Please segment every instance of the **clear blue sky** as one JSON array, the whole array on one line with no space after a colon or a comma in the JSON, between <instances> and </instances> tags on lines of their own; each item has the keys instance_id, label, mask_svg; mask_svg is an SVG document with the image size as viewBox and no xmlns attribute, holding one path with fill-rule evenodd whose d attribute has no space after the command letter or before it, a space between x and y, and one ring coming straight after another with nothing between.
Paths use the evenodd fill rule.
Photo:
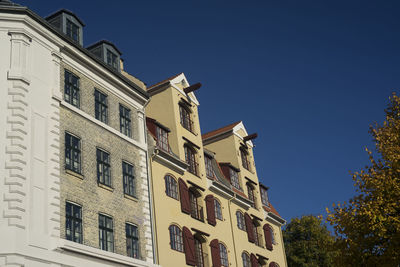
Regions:
<instances>
[{"instance_id":1,"label":"clear blue sky","mask_svg":"<svg viewBox=\"0 0 400 267\"><path fill-rule=\"evenodd\" d=\"M368 158L364 150L365 146L374 148L368 130L371 123L383 121L389 95L400 87L399 65L400 61L400 1L350 1L346 0L324 1L315 0L205 1L126 1L120 0L108 1L100 0L92 1L62 0L40 1L15 0L21 4L26 5L43 17L61 8L71 9L87 24L84 30L84 41L85 47L101 39L109 39L122 51L126 69L149 85L181 72L185 73L190 83L200 82L204 85L197 94L201 104L199 108L202 132L206 132L238 120L243 120L248 131L258 133L255 150L256 164L260 180L270 187L270 199L282 216L287 220L303 214L325 214L325 208L334 202L347 200L355 193L349 170L358 170L368 164Z\"/></svg>"}]
</instances>

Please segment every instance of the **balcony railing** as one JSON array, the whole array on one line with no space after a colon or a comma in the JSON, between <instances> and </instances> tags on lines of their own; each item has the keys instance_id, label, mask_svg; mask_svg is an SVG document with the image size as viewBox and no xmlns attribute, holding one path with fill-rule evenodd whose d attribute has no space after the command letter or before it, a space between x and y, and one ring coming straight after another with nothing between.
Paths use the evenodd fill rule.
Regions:
<instances>
[{"instance_id":1,"label":"balcony railing","mask_svg":"<svg viewBox=\"0 0 400 267\"><path fill-rule=\"evenodd\" d=\"M203 207L198 205L196 209L191 208L191 217L201 221L204 221L204 216Z\"/></svg>"},{"instance_id":2,"label":"balcony railing","mask_svg":"<svg viewBox=\"0 0 400 267\"><path fill-rule=\"evenodd\" d=\"M209 265L208 254L206 253L202 253L202 258L200 259L199 260L198 255L196 252L196 263L195 267L212 267Z\"/></svg>"}]
</instances>

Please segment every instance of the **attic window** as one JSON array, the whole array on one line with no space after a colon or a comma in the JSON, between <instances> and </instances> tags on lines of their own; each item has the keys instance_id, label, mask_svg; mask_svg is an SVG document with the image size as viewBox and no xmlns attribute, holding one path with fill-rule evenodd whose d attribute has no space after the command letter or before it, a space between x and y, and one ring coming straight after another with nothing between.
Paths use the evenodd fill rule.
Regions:
<instances>
[{"instance_id":1,"label":"attic window","mask_svg":"<svg viewBox=\"0 0 400 267\"><path fill-rule=\"evenodd\" d=\"M72 22L71 20L67 19L66 24L66 34L75 41L79 42L79 26Z\"/></svg>"},{"instance_id":2,"label":"attic window","mask_svg":"<svg viewBox=\"0 0 400 267\"><path fill-rule=\"evenodd\" d=\"M118 69L117 62L118 56L112 52L108 49L107 50L107 56L106 61L107 59L106 63L110 66L115 69Z\"/></svg>"}]
</instances>

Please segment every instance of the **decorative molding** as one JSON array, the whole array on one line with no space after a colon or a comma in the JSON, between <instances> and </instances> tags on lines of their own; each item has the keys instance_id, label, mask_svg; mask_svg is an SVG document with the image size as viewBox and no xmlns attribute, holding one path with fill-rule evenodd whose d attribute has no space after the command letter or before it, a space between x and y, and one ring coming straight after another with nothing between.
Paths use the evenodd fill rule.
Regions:
<instances>
[{"instance_id":1,"label":"decorative molding","mask_svg":"<svg viewBox=\"0 0 400 267\"><path fill-rule=\"evenodd\" d=\"M7 74L8 80L19 80L24 82L29 85L30 83L30 78L28 74L29 62L30 55L29 51L30 43L32 42L32 38L30 34L26 30L22 29L15 29L7 32L11 36L10 41L11 41L10 62L10 68Z\"/></svg>"},{"instance_id":2,"label":"decorative molding","mask_svg":"<svg viewBox=\"0 0 400 267\"><path fill-rule=\"evenodd\" d=\"M28 91L27 84L16 80L9 83L7 107L6 145L5 176L4 184L5 188L3 199L9 205L5 205L3 217L8 220L9 226L13 226L25 229L26 223L26 184L28 169L27 163L28 145L28 103L26 97Z\"/></svg>"}]
</instances>

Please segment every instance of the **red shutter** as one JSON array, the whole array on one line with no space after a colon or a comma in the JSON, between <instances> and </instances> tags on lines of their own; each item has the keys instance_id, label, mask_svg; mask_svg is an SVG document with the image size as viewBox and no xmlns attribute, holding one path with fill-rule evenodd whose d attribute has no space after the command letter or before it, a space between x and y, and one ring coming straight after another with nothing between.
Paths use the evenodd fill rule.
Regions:
<instances>
[{"instance_id":1,"label":"red shutter","mask_svg":"<svg viewBox=\"0 0 400 267\"><path fill-rule=\"evenodd\" d=\"M269 267L276 267L277 266L275 262L271 262L269 265Z\"/></svg>"},{"instance_id":2,"label":"red shutter","mask_svg":"<svg viewBox=\"0 0 400 267\"><path fill-rule=\"evenodd\" d=\"M231 182L230 175L230 167L226 165L220 165L222 171L224 175L229 182Z\"/></svg>"},{"instance_id":3,"label":"red shutter","mask_svg":"<svg viewBox=\"0 0 400 267\"><path fill-rule=\"evenodd\" d=\"M210 242L211 251L212 265L213 263L212 267L221 267L221 263L219 247L219 243L218 239L215 239Z\"/></svg>"},{"instance_id":4,"label":"red shutter","mask_svg":"<svg viewBox=\"0 0 400 267\"><path fill-rule=\"evenodd\" d=\"M267 224L266 223L263 227L265 239L266 244L266 248L271 251L273 250L272 237L272 232L269 225Z\"/></svg>"},{"instance_id":5,"label":"red shutter","mask_svg":"<svg viewBox=\"0 0 400 267\"><path fill-rule=\"evenodd\" d=\"M250 257L251 262L251 266L254 267L259 267L258 261L256 256L252 253Z\"/></svg>"},{"instance_id":6,"label":"red shutter","mask_svg":"<svg viewBox=\"0 0 400 267\"><path fill-rule=\"evenodd\" d=\"M147 129L152 133L154 137L157 137L156 129L156 125L154 123L155 120L147 117L146 120Z\"/></svg>"},{"instance_id":7,"label":"red shutter","mask_svg":"<svg viewBox=\"0 0 400 267\"><path fill-rule=\"evenodd\" d=\"M195 245L194 238L191 232L187 227L183 227L183 240L185 255L186 260L186 264L189 265L195 266L196 265L195 254Z\"/></svg>"},{"instance_id":8,"label":"red shutter","mask_svg":"<svg viewBox=\"0 0 400 267\"><path fill-rule=\"evenodd\" d=\"M178 181L179 185L180 196L181 208L182 212L189 214L190 214L191 210L190 205L189 194L189 190L185 182L184 182L180 177Z\"/></svg>"},{"instance_id":9,"label":"red shutter","mask_svg":"<svg viewBox=\"0 0 400 267\"><path fill-rule=\"evenodd\" d=\"M254 231L254 226L252 220L248 214L246 212L244 216L245 217L245 221L246 229L248 237L248 241L253 243L255 242Z\"/></svg>"},{"instance_id":10,"label":"red shutter","mask_svg":"<svg viewBox=\"0 0 400 267\"><path fill-rule=\"evenodd\" d=\"M211 225L215 226L216 224L215 209L214 204L214 197L211 195L207 195L205 199L206 203L207 219L208 223Z\"/></svg>"}]
</instances>

